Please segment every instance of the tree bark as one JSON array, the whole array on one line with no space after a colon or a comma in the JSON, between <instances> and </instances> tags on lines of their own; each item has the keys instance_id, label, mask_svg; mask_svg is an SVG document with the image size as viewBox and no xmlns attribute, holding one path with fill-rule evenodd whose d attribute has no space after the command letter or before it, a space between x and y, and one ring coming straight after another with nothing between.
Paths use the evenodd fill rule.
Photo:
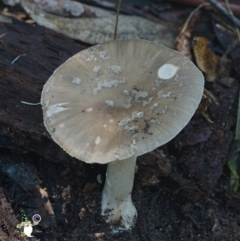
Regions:
<instances>
[{"instance_id":1,"label":"tree bark","mask_svg":"<svg viewBox=\"0 0 240 241\"><path fill-rule=\"evenodd\" d=\"M0 38L0 146L6 148L16 149L22 152L34 151L50 161L59 161L66 160L70 158L59 146L52 141L43 124L42 110L41 105L30 105L22 104L21 101L33 102L34 103L40 102L42 88L55 69L71 56L88 46L81 44L73 40L38 25L31 25L24 22L13 20L13 24L0 23L0 36L4 33L8 33ZM17 61L13 62L14 58Z\"/></svg>"}]
</instances>

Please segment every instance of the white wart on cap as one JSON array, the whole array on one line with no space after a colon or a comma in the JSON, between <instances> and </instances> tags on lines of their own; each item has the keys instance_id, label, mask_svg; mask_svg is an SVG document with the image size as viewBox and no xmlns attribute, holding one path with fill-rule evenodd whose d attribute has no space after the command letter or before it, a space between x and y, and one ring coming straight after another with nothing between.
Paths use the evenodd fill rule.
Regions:
<instances>
[{"instance_id":1,"label":"white wart on cap","mask_svg":"<svg viewBox=\"0 0 240 241\"><path fill-rule=\"evenodd\" d=\"M148 152L164 144L176 136L189 121L200 102L202 96L204 83L203 75L188 58L175 51L154 43L143 40L119 40L105 43L92 47L73 56L56 70L45 85L42 94L41 103L43 107L44 124L54 140L67 152L72 156L89 163L106 163L116 160L126 159L131 156L138 156Z\"/></svg>"}]
</instances>

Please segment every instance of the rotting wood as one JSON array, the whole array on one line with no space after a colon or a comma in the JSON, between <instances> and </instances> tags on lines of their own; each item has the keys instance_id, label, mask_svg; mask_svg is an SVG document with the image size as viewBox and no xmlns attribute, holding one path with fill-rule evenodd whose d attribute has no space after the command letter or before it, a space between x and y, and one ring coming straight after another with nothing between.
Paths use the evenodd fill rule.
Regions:
<instances>
[{"instance_id":1,"label":"rotting wood","mask_svg":"<svg viewBox=\"0 0 240 241\"><path fill-rule=\"evenodd\" d=\"M19 240L17 237L19 232L17 231L16 226L18 222L10 203L8 201L4 193L4 191L0 186L0 240L3 241L15 241Z\"/></svg>"},{"instance_id":2,"label":"rotting wood","mask_svg":"<svg viewBox=\"0 0 240 241\"><path fill-rule=\"evenodd\" d=\"M42 110L41 105L35 106L27 105L20 102L24 101L36 103L40 101L42 88L44 84L55 69L71 56L88 46L82 45L71 39L40 26L27 24L14 19L12 24L0 23L0 35L7 32L1 39L4 44L0 45L0 139L0 146L6 148L16 149L22 152L33 151L52 161L59 161L66 160L70 158L59 146L52 141L43 124ZM20 55L23 55L13 63L13 60Z\"/></svg>"}]
</instances>

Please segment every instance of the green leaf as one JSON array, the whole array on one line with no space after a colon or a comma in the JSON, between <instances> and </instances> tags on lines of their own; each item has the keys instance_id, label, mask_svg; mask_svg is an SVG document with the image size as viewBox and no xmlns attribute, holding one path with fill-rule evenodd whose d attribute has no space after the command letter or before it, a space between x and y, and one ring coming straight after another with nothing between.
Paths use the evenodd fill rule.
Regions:
<instances>
[{"instance_id":1,"label":"green leaf","mask_svg":"<svg viewBox=\"0 0 240 241\"><path fill-rule=\"evenodd\" d=\"M239 183L239 178L235 164L231 161L229 161L228 164L228 166L230 170L232 175L231 174L231 179L230 184L233 189L234 192L237 192L238 191Z\"/></svg>"},{"instance_id":2,"label":"green leaf","mask_svg":"<svg viewBox=\"0 0 240 241\"><path fill-rule=\"evenodd\" d=\"M236 167L235 166L233 162L231 161L229 161L228 164L228 166L231 172L234 176L234 177L238 179L239 178Z\"/></svg>"},{"instance_id":3,"label":"green leaf","mask_svg":"<svg viewBox=\"0 0 240 241\"><path fill-rule=\"evenodd\" d=\"M236 179L236 181L234 185L233 190L235 193L238 191L239 183L239 179Z\"/></svg>"}]
</instances>

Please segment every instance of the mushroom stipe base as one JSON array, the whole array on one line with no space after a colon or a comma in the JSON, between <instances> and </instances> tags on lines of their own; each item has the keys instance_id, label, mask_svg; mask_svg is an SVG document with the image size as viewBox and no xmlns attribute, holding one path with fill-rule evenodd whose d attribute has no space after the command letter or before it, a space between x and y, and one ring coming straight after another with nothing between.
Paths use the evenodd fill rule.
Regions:
<instances>
[{"instance_id":1,"label":"mushroom stipe base","mask_svg":"<svg viewBox=\"0 0 240 241\"><path fill-rule=\"evenodd\" d=\"M136 167L136 156L135 156L119 161L115 161L108 164L105 185L103 190L102 199L102 215L106 217L107 222L114 224L118 223L120 224L118 230L125 230L130 229L133 225L136 219L137 215L137 211L135 207L132 202L132 198L131 196L134 180L135 171Z\"/></svg>"}]
</instances>

